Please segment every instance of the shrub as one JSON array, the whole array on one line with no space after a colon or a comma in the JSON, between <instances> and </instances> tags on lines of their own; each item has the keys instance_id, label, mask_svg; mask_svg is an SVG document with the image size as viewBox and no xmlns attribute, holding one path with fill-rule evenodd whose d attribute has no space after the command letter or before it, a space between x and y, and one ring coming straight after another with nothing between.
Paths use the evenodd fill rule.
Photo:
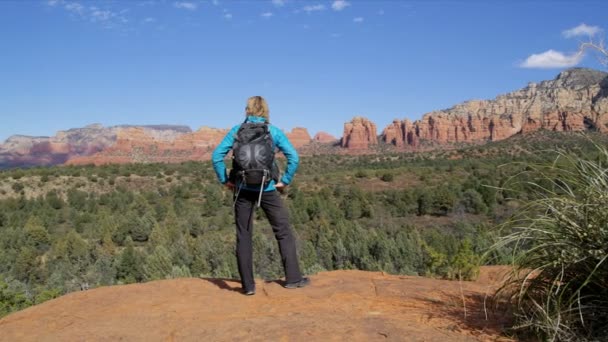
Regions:
<instances>
[{"instance_id":1,"label":"shrub","mask_svg":"<svg viewBox=\"0 0 608 342\"><path fill-rule=\"evenodd\" d=\"M16 182L12 184L12 189L13 189L15 193L17 193L21 192L24 188L23 184L20 183L20 182Z\"/></svg>"},{"instance_id":2,"label":"shrub","mask_svg":"<svg viewBox=\"0 0 608 342\"><path fill-rule=\"evenodd\" d=\"M391 173L385 173L381 175L381 180L385 182L392 182L394 179L394 175Z\"/></svg>"},{"instance_id":3,"label":"shrub","mask_svg":"<svg viewBox=\"0 0 608 342\"><path fill-rule=\"evenodd\" d=\"M359 170L355 173L355 177L358 178L368 178L368 173L364 170Z\"/></svg>"},{"instance_id":4,"label":"shrub","mask_svg":"<svg viewBox=\"0 0 608 342\"><path fill-rule=\"evenodd\" d=\"M509 295L515 305L518 321L517 329L537 334L543 340L577 341L586 340L604 340L608 333L608 213L605 206L608 201L608 150L596 144L599 155L587 158L578 154L559 151L556 160L547 166L530 166L529 170L537 180L531 183L534 198L521 209L506 226L512 231L504 237L493 247L512 247L514 251L514 270L509 282L498 292Z\"/></svg>"}]
</instances>

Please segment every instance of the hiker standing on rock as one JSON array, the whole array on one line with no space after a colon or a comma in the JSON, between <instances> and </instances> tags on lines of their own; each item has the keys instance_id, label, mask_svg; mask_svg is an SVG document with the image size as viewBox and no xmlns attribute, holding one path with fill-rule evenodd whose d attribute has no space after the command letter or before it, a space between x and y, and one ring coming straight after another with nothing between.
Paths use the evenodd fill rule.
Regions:
<instances>
[{"instance_id":1,"label":"hiker standing on rock","mask_svg":"<svg viewBox=\"0 0 608 342\"><path fill-rule=\"evenodd\" d=\"M246 109L246 118L242 124L233 127L213 152L212 159L214 169L220 182L235 192L234 210L237 238L236 255L243 291L247 295L255 295L255 285L253 271L252 238L255 208L261 206L271 225L278 244L286 279L284 287L292 289L307 286L310 282L309 278L303 277L299 267L294 236L289 224L288 211L277 191L282 191L293 179L299 163L299 158L296 150L282 131L269 123L269 112L267 102L260 95L248 98ZM281 178L274 157L277 147L287 157L287 169ZM231 149L233 153L233 166L228 176L223 159Z\"/></svg>"}]
</instances>

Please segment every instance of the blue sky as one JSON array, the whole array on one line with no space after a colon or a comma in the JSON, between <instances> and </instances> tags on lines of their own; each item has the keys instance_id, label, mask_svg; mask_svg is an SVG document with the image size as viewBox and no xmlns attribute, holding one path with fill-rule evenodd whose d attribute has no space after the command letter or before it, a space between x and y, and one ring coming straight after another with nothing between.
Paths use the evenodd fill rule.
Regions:
<instances>
[{"instance_id":1,"label":"blue sky","mask_svg":"<svg viewBox=\"0 0 608 342\"><path fill-rule=\"evenodd\" d=\"M106 125L129 124L184 124L196 129L202 126L229 128L241 120L247 96L262 95L268 99L273 123L286 130L299 126L307 127L312 134L322 130L340 136L345 122L361 114L375 121L380 130L395 118L419 119L426 112L446 108L468 99L485 99L523 87L529 82L554 78L562 69L573 65L603 68L591 54L574 55L581 41L604 37L608 8L607 1L548 2L500 1L298 1L292 0L210 1L96 1L90 0L3 1L0 6L0 142L12 134L51 135L58 130L98 123Z\"/></svg>"}]
</instances>

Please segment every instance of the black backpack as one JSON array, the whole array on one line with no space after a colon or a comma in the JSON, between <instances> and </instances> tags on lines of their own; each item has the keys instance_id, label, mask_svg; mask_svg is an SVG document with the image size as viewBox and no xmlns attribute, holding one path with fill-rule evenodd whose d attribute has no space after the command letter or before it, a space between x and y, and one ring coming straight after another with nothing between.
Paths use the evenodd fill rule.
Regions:
<instances>
[{"instance_id":1,"label":"black backpack","mask_svg":"<svg viewBox=\"0 0 608 342\"><path fill-rule=\"evenodd\" d=\"M277 179L278 167L275 162L275 146L267 123L260 123L244 122L238 130L235 141L233 145L233 164L229 179L234 183L238 182L243 185L261 187L266 186L271 179Z\"/></svg>"}]
</instances>

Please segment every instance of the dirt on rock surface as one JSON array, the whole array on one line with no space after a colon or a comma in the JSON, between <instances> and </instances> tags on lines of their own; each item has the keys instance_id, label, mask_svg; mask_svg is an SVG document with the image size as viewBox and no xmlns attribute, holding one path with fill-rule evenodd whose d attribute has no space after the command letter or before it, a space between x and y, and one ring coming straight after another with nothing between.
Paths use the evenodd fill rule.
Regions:
<instances>
[{"instance_id":1,"label":"dirt on rock surface","mask_svg":"<svg viewBox=\"0 0 608 342\"><path fill-rule=\"evenodd\" d=\"M311 277L312 285L299 289L284 289L279 281L267 282L257 279L257 293L253 296L241 295L239 282L234 280L189 278L157 281L147 283L105 287L69 294L10 315L0 320L0 341L231 341L235 340L260 341L386 341L511 341L500 333L508 321L502 314L493 311L487 299L500 283L507 271L504 267L483 267L478 281L472 282L447 281L413 276L388 275L376 272L350 271L322 272Z\"/></svg>"}]
</instances>

